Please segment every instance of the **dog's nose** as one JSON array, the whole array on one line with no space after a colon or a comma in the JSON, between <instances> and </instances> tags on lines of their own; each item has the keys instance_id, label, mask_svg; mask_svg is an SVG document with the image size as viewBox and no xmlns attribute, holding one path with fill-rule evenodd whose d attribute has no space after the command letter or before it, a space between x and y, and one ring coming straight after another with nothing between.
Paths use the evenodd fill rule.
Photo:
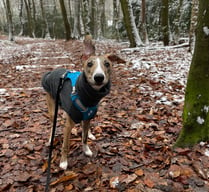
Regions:
<instances>
[{"instance_id":1,"label":"dog's nose","mask_svg":"<svg viewBox=\"0 0 209 192\"><path fill-rule=\"evenodd\" d=\"M104 75L100 73L96 74L95 74L94 78L95 82L99 84L103 82L104 78Z\"/></svg>"}]
</instances>

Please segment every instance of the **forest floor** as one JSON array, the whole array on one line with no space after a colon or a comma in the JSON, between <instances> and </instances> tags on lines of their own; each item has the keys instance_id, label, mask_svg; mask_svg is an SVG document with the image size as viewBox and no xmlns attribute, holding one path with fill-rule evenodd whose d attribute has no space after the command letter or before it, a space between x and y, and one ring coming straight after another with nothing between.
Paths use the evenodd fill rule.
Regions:
<instances>
[{"instance_id":1,"label":"forest floor","mask_svg":"<svg viewBox=\"0 0 209 192\"><path fill-rule=\"evenodd\" d=\"M64 123L61 111L59 114L51 172L51 192L75 191L122 192L209 192L209 143L201 142L192 148L172 148L182 126L182 113L185 85L191 59L191 55L186 48L165 47L155 44L145 47L129 49L127 43L117 43L113 41L96 41L97 53L115 52L128 62L124 64L114 64L111 93L102 100L98 114L92 122L92 131L96 137L96 141L89 141L89 145L94 153L92 159L83 155L81 145L81 130L79 126L74 127L70 146L68 170L64 171L59 168L60 150L62 143L62 130ZM82 51L82 41L47 40L24 38L16 38L15 42L8 42L5 36L0 36L0 117L0 191L19 192L44 191L46 180L46 172L48 153L48 149L45 145L48 140L49 132L51 125L48 118L44 92L40 85L41 77L45 72L60 67L64 67L75 70L81 70L80 58Z\"/></svg>"}]
</instances>

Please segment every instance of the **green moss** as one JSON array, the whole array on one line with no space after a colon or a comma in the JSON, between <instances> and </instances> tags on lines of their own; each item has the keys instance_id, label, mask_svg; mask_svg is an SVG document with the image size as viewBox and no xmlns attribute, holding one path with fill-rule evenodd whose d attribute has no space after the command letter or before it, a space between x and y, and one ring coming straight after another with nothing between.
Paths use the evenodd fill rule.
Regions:
<instances>
[{"instance_id":1,"label":"green moss","mask_svg":"<svg viewBox=\"0 0 209 192\"><path fill-rule=\"evenodd\" d=\"M198 18L198 25L196 43L195 49L190 69L187 84L185 98L185 102L183 114L183 127L177 140L174 146L183 147L188 146L192 146L200 141L207 141L209 138L209 112L207 107L209 106L209 53L209 36L205 35L202 29L205 26L209 26L209 11L204 14L205 10L209 8L209 4L204 1L200 1L199 13Z\"/></svg>"}]
</instances>

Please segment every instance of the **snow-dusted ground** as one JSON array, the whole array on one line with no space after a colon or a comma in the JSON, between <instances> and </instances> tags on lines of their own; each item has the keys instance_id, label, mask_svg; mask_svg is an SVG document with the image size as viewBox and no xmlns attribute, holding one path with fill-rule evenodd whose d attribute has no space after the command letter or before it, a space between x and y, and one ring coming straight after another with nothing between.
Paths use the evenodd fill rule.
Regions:
<instances>
[{"instance_id":1,"label":"snow-dusted ground","mask_svg":"<svg viewBox=\"0 0 209 192\"><path fill-rule=\"evenodd\" d=\"M188 71L191 63L192 55L188 52L186 48L181 48L173 46L165 47L155 45L151 47L143 47L139 48L127 49L122 50L122 52L126 53L130 62L132 63L132 69L139 72L135 74L139 77L143 77L144 75L148 75L151 80L156 83L161 84L165 88L162 90L156 90L155 87L147 85L147 83L143 86L141 83L140 88L141 92L149 93L150 96L156 98L156 103L165 104L170 105L175 102L182 103L184 99L184 91L186 84ZM173 93L173 94L169 94L169 98L166 97L168 93ZM178 91L178 94L174 94L177 91Z\"/></svg>"},{"instance_id":2,"label":"snow-dusted ground","mask_svg":"<svg viewBox=\"0 0 209 192\"><path fill-rule=\"evenodd\" d=\"M187 48L171 47L164 47L159 43L152 46L141 47L132 49L128 48L122 49L119 53L125 60L131 63L130 65L124 65L124 69L133 71L135 72L131 78L137 78L147 76L154 82L165 86L166 92L176 92L178 88L178 95L174 95L168 94L161 90L156 90L153 86L146 84L140 84L140 91L147 93L148 92L151 97L156 98L156 103L171 105L174 102L182 102L184 98L184 91L186 83L187 75L191 61L191 53L187 52ZM53 68L60 67L75 67L75 63L52 64L46 64L45 61L51 61L68 59L71 55L71 53L63 51L58 44L54 43L54 41L42 41L42 39L36 39L17 37L16 39L17 43L4 40L0 40L0 64L13 64L14 60L20 61L19 60L23 59L24 63L17 64L14 66L14 70L27 72L53 66ZM9 89L13 91L17 89L23 89L23 87L10 88L5 89L5 87L0 87L0 96L7 95ZM123 47L127 44L122 43L122 44L109 41L106 45L114 47L116 43L118 47ZM51 48L48 50L41 51L43 46L48 47L54 46L53 58L51 56ZM29 44L21 44L20 41L27 41ZM2 67L0 72L4 72L4 68ZM46 56L48 52L50 56ZM26 88L31 90L32 88Z\"/></svg>"},{"instance_id":3,"label":"snow-dusted ground","mask_svg":"<svg viewBox=\"0 0 209 192\"><path fill-rule=\"evenodd\" d=\"M71 180L73 187L83 181L86 188L90 186L97 187L94 183L88 183L89 179L100 178L103 183L102 189L109 191L109 183L121 182L120 174L127 176L134 175L136 182L130 181L128 187L137 188L139 183L145 183L148 177L155 187L162 184L162 190L153 189L159 191L171 191L184 191L184 187L190 188L192 192L203 191L208 191L208 175L203 173L208 170L208 158L209 154L208 143L202 142L192 150L186 149L182 151L173 152L171 148L182 126L181 119L186 81L192 56L188 53L187 48L173 47L162 47L161 43L143 47L129 49L127 43L118 43L114 41L101 41L96 44L98 53L115 52L128 62L124 64L114 64L112 90L100 107L101 111L98 112L98 117L92 122L95 127L92 131L97 137L97 141L90 144L99 155L92 160L83 157L79 147L81 143L76 139L72 144L70 158L73 158L71 169L80 175L79 180ZM73 41L67 42L60 40L55 41L38 39L22 38L17 37L15 42L9 42L5 40L0 40L0 113L1 117L0 147L4 149L0 152L2 167L2 174L0 178L0 185L10 187L11 183L20 187L19 191L28 188L27 184L43 191L45 176L41 165L47 155L43 145L48 141L49 123L46 117L46 105L43 91L40 84L41 74L58 67L64 67L77 70L81 69L80 57L82 52L82 46L81 41ZM89 163L96 166L95 172L87 171L84 175L80 164L88 168ZM173 174L177 168L185 171L176 176ZM142 173L138 176L134 173L135 169L141 169ZM55 179L59 178L62 172L52 174ZM60 160L58 155L53 166L57 167L56 163ZM60 183L59 187L64 190L65 183ZM98 164L105 169L98 172ZM162 179L155 181L150 175ZM90 173L87 179L83 177L86 173ZM153 190L145 184L146 189ZM72 135L77 137L77 131ZM57 146L61 146L59 140ZM54 149L58 153L58 147ZM60 126L65 123L61 121ZM205 110L209 110L206 105ZM119 173L114 172L119 169ZM14 177L10 178L12 173Z\"/></svg>"}]
</instances>

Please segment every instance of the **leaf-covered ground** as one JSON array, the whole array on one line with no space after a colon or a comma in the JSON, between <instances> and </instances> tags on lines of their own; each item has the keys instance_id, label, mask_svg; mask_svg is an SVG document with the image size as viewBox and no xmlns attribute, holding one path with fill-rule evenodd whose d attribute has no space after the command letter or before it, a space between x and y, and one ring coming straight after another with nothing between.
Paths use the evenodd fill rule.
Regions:
<instances>
[{"instance_id":1,"label":"leaf-covered ground","mask_svg":"<svg viewBox=\"0 0 209 192\"><path fill-rule=\"evenodd\" d=\"M186 48L165 48L155 44L149 47L134 49L128 49L128 45L111 41L97 41L97 53L115 52L128 62L124 64L115 64L112 79L112 93L102 100L98 114L92 123L92 131L96 137L96 141L88 141L94 153L92 159L83 155L81 147L81 131L79 124L73 131L69 154L69 166L66 172L59 168L60 152L62 141L62 130L64 123L61 111L58 120L58 126L56 131L55 146L53 153L51 183L51 191L55 192L70 191L105 191L148 192L209 192L209 144L202 142L194 147L183 149L178 148L173 151L172 147L180 131L182 121L181 117L182 111L186 78L191 60L191 55ZM82 51L82 42L78 41L46 40L40 39L18 38L13 43L6 41L6 37L0 36L0 117L0 191L21 192L44 191L46 179L46 172L48 152L46 145L51 125L48 118L44 92L40 85L40 79L44 72L59 67L64 67L75 70L81 70L80 58Z\"/></svg>"}]
</instances>

